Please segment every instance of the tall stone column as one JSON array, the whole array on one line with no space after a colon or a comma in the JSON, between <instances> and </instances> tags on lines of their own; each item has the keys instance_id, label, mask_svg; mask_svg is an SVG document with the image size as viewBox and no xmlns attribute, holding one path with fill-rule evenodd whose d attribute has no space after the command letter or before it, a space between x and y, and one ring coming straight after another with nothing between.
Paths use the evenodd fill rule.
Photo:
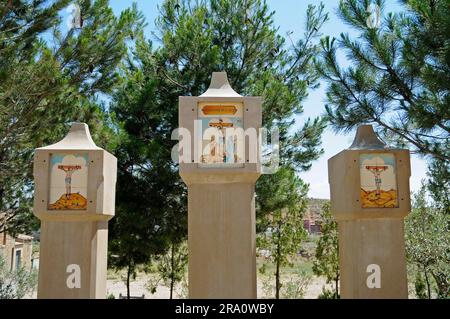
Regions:
<instances>
[{"instance_id":1,"label":"tall stone column","mask_svg":"<svg viewBox=\"0 0 450 319\"><path fill-rule=\"evenodd\" d=\"M189 298L256 298L255 194L255 183L260 175L260 169L258 151L258 136L261 123L261 99L257 97L244 97L236 93L230 86L225 72L213 73L210 88L200 97L180 97L179 108L179 124L186 132L180 132L183 155L180 155L180 175L188 187L188 235L189 257Z\"/></svg>"},{"instance_id":2,"label":"tall stone column","mask_svg":"<svg viewBox=\"0 0 450 319\"><path fill-rule=\"evenodd\" d=\"M83 123L74 123L66 137L56 144L36 149L34 161L35 192L34 199L34 213L41 221L40 256L39 267L38 298L56 298L60 299L71 298L106 298L107 247L108 235L108 220L114 216L117 161L113 155L98 147L93 142L87 125Z\"/></svg>"},{"instance_id":3,"label":"tall stone column","mask_svg":"<svg viewBox=\"0 0 450 319\"><path fill-rule=\"evenodd\" d=\"M404 236L404 219L410 211L410 190L409 186L410 168L410 156L408 150L388 148L374 133L372 126L364 125L359 127L354 141L350 148L329 159L328 164L331 195L331 211L338 223L340 271L340 290L341 298L408 298Z\"/></svg>"}]
</instances>

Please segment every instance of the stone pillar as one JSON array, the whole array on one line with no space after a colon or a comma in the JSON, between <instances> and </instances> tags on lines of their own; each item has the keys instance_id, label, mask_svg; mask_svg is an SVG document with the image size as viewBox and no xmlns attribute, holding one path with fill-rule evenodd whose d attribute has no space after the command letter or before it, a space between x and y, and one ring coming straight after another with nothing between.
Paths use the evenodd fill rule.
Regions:
<instances>
[{"instance_id":1,"label":"stone pillar","mask_svg":"<svg viewBox=\"0 0 450 319\"><path fill-rule=\"evenodd\" d=\"M180 142L180 175L188 187L188 235L189 257L189 298L256 298L255 192L255 183L260 175L258 136L261 123L261 97L244 97L236 93L230 86L225 72L215 72L212 77L210 88L200 97L180 97L179 106L179 124L186 132L180 131L182 138ZM236 135L231 135L227 129L236 129Z\"/></svg>"},{"instance_id":2,"label":"stone pillar","mask_svg":"<svg viewBox=\"0 0 450 319\"><path fill-rule=\"evenodd\" d=\"M108 220L114 216L117 161L114 156L95 145L90 135L88 126L83 123L74 123L66 137L56 144L36 149L34 163L35 194L34 199L34 213L41 221L40 255L38 291L38 298L56 298L60 299L71 298L106 298L107 249L108 233Z\"/></svg>"},{"instance_id":3,"label":"stone pillar","mask_svg":"<svg viewBox=\"0 0 450 319\"><path fill-rule=\"evenodd\" d=\"M410 190L409 186L410 168L410 158L408 150L388 148L375 134L371 125L364 125L359 127L354 141L350 148L329 159L328 164L331 199L331 211L338 223L339 238L340 280L340 290L341 298L408 298L404 237L404 219L410 211Z\"/></svg>"}]
</instances>

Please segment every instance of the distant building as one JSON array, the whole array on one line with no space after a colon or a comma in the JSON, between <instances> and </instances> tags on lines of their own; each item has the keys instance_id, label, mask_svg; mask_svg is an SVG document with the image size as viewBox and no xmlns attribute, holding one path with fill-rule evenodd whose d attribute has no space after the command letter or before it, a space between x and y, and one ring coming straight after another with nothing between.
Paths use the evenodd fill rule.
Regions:
<instances>
[{"instance_id":1,"label":"distant building","mask_svg":"<svg viewBox=\"0 0 450 319\"><path fill-rule=\"evenodd\" d=\"M33 259L33 236L24 235L20 234L15 237L10 236L5 232L0 233L0 234L0 254L3 258L5 260L7 269L11 270L15 270L23 267L26 269L37 268L37 258Z\"/></svg>"},{"instance_id":2,"label":"distant building","mask_svg":"<svg viewBox=\"0 0 450 319\"><path fill-rule=\"evenodd\" d=\"M309 215L310 216L305 216L303 220L304 229L310 234L320 234L321 232L321 228L320 221L313 216Z\"/></svg>"},{"instance_id":3,"label":"distant building","mask_svg":"<svg viewBox=\"0 0 450 319\"><path fill-rule=\"evenodd\" d=\"M312 198L308 200L308 205L304 214L303 221L303 225L305 230L310 234L319 234L322 232L321 228L322 216L321 218L322 208L323 204L328 200L320 199L314 199Z\"/></svg>"}]
</instances>

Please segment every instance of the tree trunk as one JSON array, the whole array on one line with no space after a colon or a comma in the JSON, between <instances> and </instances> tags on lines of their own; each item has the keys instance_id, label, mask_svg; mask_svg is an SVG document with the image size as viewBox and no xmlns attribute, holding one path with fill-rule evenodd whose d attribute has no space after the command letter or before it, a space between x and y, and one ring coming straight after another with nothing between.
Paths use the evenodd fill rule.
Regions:
<instances>
[{"instance_id":1,"label":"tree trunk","mask_svg":"<svg viewBox=\"0 0 450 319\"><path fill-rule=\"evenodd\" d=\"M434 271L430 271L431 274L435 281L437 285L438 291L438 298L448 298L448 293L450 290L450 286L448 282L447 276L444 274L438 273L437 275Z\"/></svg>"},{"instance_id":2,"label":"tree trunk","mask_svg":"<svg viewBox=\"0 0 450 319\"><path fill-rule=\"evenodd\" d=\"M175 261L174 260L175 245L173 244L172 243L171 250L171 266L170 291L170 299L173 299L174 281L175 274L174 265Z\"/></svg>"},{"instance_id":3,"label":"tree trunk","mask_svg":"<svg viewBox=\"0 0 450 319\"><path fill-rule=\"evenodd\" d=\"M278 232L277 250L276 257L276 271L275 275L276 279L276 294L275 298L278 299L279 299L280 286L280 263L281 255L280 257L281 252L280 241L280 233Z\"/></svg>"},{"instance_id":4,"label":"tree trunk","mask_svg":"<svg viewBox=\"0 0 450 319\"><path fill-rule=\"evenodd\" d=\"M276 294L275 298L278 299L279 299L280 283L280 270L279 261L277 258L276 265L276 274L275 272L276 280Z\"/></svg>"},{"instance_id":5,"label":"tree trunk","mask_svg":"<svg viewBox=\"0 0 450 319\"><path fill-rule=\"evenodd\" d=\"M431 299L431 289L429 280L428 275L428 273L426 267L424 267L424 271L425 279L427 287L428 299Z\"/></svg>"},{"instance_id":6,"label":"tree trunk","mask_svg":"<svg viewBox=\"0 0 450 319\"><path fill-rule=\"evenodd\" d=\"M130 299L130 285L131 269L131 264L129 264L127 270L127 278L126 282L127 290L127 299Z\"/></svg>"}]
</instances>

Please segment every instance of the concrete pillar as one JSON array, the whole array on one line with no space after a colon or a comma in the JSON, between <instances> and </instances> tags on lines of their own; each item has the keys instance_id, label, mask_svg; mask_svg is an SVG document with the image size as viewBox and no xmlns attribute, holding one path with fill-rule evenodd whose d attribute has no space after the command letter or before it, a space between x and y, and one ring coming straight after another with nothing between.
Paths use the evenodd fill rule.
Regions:
<instances>
[{"instance_id":1,"label":"concrete pillar","mask_svg":"<svg viewBox=\"0 0 450 319\"><path fill-rule=\"evenodd\" d=\"M38 290L38 298L56 298L60 299L71 298L106 298L108 220L114 216L117 161L115 157L93 143L87 124L82 123L74 123L66 137L56 144L36 149L34 163L35 192L34 201L34 213L41 221L40 256Z\"/></svg>"},{"instance_id":2,"label":"concrete pillar","mask_svg":"<svg viewBox=\"0 0 450 319\"><path fill-rule=\"evenodd\" d=\"M410 167L409 150L391 149L378 139L370 125L364 125L359 127L354 141L350 148L329 159L328 164L331 199L331 210L338 223L339 236L340 282L340 297L346 299L375 298L408 298L404 237L404 219L410 211L410 191L409 187Z\"/></svg>"},{"instance_id":3,"label":"concrete pillar","mask_svg":"<svg viewBox=\"0 0 450 319\"><path fill-rule=\"evenodd\" d=\"M259 129L261 125L261 99L257 97L243 97L232 90L225 72L213 73L210 88L200 97L180 97L179 114L180 127L185 129L189 132L180 132L182 139L180 146L180 175L188 187L188 235L189 257L189 298L256 298L255 192L255 183L260 175L259 157L255 153L259 151L258 143ZM247 130L250 137L245 138L243 134L234 136L227 135L226 128ZM214 134L210 133L212 128L216 130ZM237 145L246 145L243 149Z\"/></svg>"}]
</instances>

